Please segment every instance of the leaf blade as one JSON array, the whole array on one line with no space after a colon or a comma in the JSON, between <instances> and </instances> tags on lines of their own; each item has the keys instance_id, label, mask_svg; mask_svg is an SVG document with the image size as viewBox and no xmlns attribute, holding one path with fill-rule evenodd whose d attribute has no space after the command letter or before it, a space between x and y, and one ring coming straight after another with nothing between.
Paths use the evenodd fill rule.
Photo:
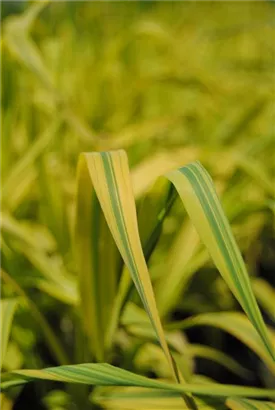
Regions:
<instances>
[{"instance_id":1,"label":"leaf blade","mask_svg":"<svg viewBox=\"0 0 275 410\"><path fill-rule=\"evenodd\" d=\"M2 367L3 361L6 353L9 337L13 318L16 308L18 301L15 299L3 299L0 301L1 323L1 353L0 370Z\"/></svg>"},{"instance_id":2,"label":"leaf blade","mask_svg":"<svg viewBox=\"0 0 275 410\"><path fill-rule=\"evenodd\" d=\"M219 271L244 310L257 331L266 350L274 362L275 359L274 350L269 338L264 322L255 298L243 260L232 233L229 224L223 211L216 192L211 178L204 168L197 162L188 165L178 170L169 172L167 176L175 186L193 223Z\"/></svg>"},{"instance_id":3,"label":"leaf blade","mask_svg":"<svg viewBox=\"0 0 275 410\"><path fill-rule=\"evenodd\" d=\"M180 384L170 383L148 378L114 366L104 363L86 363L84 364L62 366L40 370L18 370L11 373L15 375L26 378L31 381L36 379L57 381L64 382L103 386L133 386L151 388L167 391L176 392L180 394L185 393L193 393L199 395L207 395L215 397L241 396L242 397L266 397L275 398L275 389L266 389L245 387L230 385L222 385L215 383L202 385L198 384Z\"/></svg>"}]
</instances>

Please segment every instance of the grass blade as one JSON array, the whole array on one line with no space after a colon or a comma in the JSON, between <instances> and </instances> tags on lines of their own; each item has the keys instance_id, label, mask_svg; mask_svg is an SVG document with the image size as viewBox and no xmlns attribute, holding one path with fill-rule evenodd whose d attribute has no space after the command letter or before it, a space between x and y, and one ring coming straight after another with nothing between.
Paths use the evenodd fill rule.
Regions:
<instances>
[{"instance_id":1,"label":"grass blade","mask_svg":"<svg viewBox=\"0 0 275 410\"><path fill-rule=\"evenodd\" d=\"M190 221L186 221L180 229L175 241L171 244L167 260L164 263L164 273L160 279L156 288L156 296L161 316L167 315L172 309L176 307L193 272L186 269L195 256L199 249L200 243L199 237L196 231ZM165 274L169 271L169 275Z\"/></svg>"},{"instance_id":2,"label":"grass blade","mask_svg":"<svg viewBox=\"0 0 275 410\"><path fill-rule=\"evenodd\" d=\"M161 344L171 368L172 373L176 376L176 371L168 348L165 339L161 323L159 317L151 284L139 237L135 205L126 155L124 151L116 151L109 153L100 153L84 154L80 161L86 160L87 165L93 184L106 219L110 229L126 265L131 273L133 280Z\"/></svg>"},{"instance_id":3,"label":"grass blade","mask_svg":"<svg viewBox=\"0 0 275 410\"><path fill-rule=\"evenodd\" d=\"M18 205L18 192L18 187L24 185L24 181L26 185L31 185L31 182L37 177L36 172L34 165L37 160L41 158L41 157L49 147L61 125L61 120L57 120L39 136L37 137L35 141L19 160L5 179L3 183L2 193L3 197L3 203L7 206L9 210L15 209ZM34 172L34 178L31 177Z\"/></svg>"},{"instance_id":4,"label":"grass blade","mask_svg":"<svg viewBox=\"0 0 275 410\"><path fill-rule=\"evenodd\" d=\"M30 312L40 326L46 340L53 354L56 358L58 363L65 364L69 363L69 360L65 351L59 341L56 335L42 314L39 310L36 305L28 296L25 292L18 284L18 283L13 280L8 273L1 269L1 277L6 284L10 285L17 294L26 302L30 309Z\"/></svg>"},{"instance_id":5,"label":"grass blade","mask_svg":"<svg viewBox=\"0 0 275 410\"><path fill-rule=\"evenodd\" d=\"M260 336L264 347L269 356L273 361L275 360L274 349L271 343L260 311L253 292L243 259L234 238L229 224L223 211L210 176L197 161L177 170L168 173L167 176L175 186L193 223L197 230L201 239L207 248L215 264L231 290L237 299Z\"/></svg>"},{"instance_id":6,"label":"grass blade","mask_svg":"<svg viewBox=\"0 0 275 410\"><path fill-rule=\"evenodd\" d=\"M75 242L77 266L79 277L80 296L82 317L85 330L89 338L91 351L97 361L103 361L106 353L105 344L105 335L116 293L118 277L119 255L101 211L99 203L96 197L85 159L83 156L79 159L77 180L78 182L77 195L76 218Z\"/></svg>"},{"instance_id":7,"label":"grass blade","mask_svg":"<svg viewBox=\"0 0 275 410\"><path fill-rule=\"evenodd\" d=\"M181 398L177 393L151 389L128 387L122 387L110 388L98 388L92 395L93 402L100 405L102 408L110 410L141 410L139 409L148 410L180 410L187 409ZM221 410L226 408L223 399L215 398L201 399L196 397L195 401L198 409L210 410L211 409L217 409Z\"/></svg>"},{"instance_id":8,"label":"grass blade","mask_svg":"<svg viewBox=\"0 0 275 410\"><path fill-rule=\"evenodd\" d=\"M11 53L22 63L36 75L40 78L42 82L50 88L53 88L53 81L50 74L45 65L41 55L35 44L31 38L29 33L33 23L41 11L44 9L48 2L46 1L41 1L30 6L26 12L19 16L13 17L15 16L10 17L6 22L4 28L4 39Z\"/></svg>"},{"instance_id":9,"label":"grass blade","mask_svg":"<svg viewBox=\"0 0 275 410\"><path fill-rule=\"evenodd\" d=\"M29 261L44 277L36 281L37 287L59 300L74 305L78 302L78 294L75 279L67 271L63 261L60 257L53 258L48 255L52 250L51 238L35 225L34 226L24 223L25 221L18 221L6 213L1 213L2 233L4 238L8 238L10 244L13 250L23 254Z\"/></svg>"},{"instance_id":10,"label":"grass blade","mask_svg":"<svg viewBox=\"0 0 275 410\"><path fill-rule=\"evenodd\" d=\"M160 343L168 362L172 374L175 380L179 382L181 377L168 348L156 304L149 273L144 256L139 235L135 203L126 153L122 150L118 151L97 153L86 153L81 155L78 168L84 171L78 174L85 177L85 187L90 176L94 189L113 237L123 259L128 269ZM87 201L87 191L79 190L79 195L83 195L82 202ZM86 225L88 221L84 218L81 223ZM87 167L88 173L83 170Z\"/></svg>"},{"instance_id":11,"label":"grass blade","mask_svg":"<svg viewBox=\"0 0 275 410\"><path fill-rule=\"evenodd\" d=\"M7 348L12 322L17 303L17 299L2 299L0 302L1 324L1 351L0 370L2 367L2 363L3 363Z\"/></svg>"},{"instance_id":12,"label":"grass blade","mask_svg":"<svg viewBox=\"0 0 275 410\"><path fill-rule=\"evenodd\" d=\"M199 357L208 359L217 363L226 368L233 373L245 378L251 379L252 372L245 368L230 356L216 349L209 346L203 345L191 344L188 347L188 351L189 349L191 355L195 357Z\"/></svg>"},{"instance_id":13,"label":"grass blade","mask_svg":"<svg viewBox=\"0 0 275 410\"><path fill-rule=\"evenodd\" d=\"M40 370L18 370L11 373L20 376L21 379L26 378L30 381L36 379L58 381L68 383L76 383L89 385L106 386L131 386L151 388L167 391L181 393L193 393L199 395L206 395L218 397L238 396L247 397L256 397L260 398L265 397L275 398L275 389L265 389L249 387L245 387L230 385L222 385L215 383L203 385L195 384L181 384L169 383L147 378L105 363L100 363L94 364L87 363L75 365L62 366Z\"/></svg>"},{"instance_id":14,"label":"grass blade","mask_svg":"<svg viewBox=\"0 0 275 410\"><path fill-rule=\"evenodd\" d=\"M275 296L275 291L273 287L267 282L264 280L260 278L255 278L252 283L254 292L256 297L257 298L259 303L266 312L270 317L273 320L275 320L275 308L274 304Z\"/></svg>"},{"instance_id":15,"label":"grass blade","mask_svg":"<svg viewBox=\"0 0 275 410\"><path fill-rule=\"evenodd\" d=\"M275 403L263 401L249 400L245 399L229 398L226 402L227 405L229 409L234 410L274 410L275 408Z\"/></svg>"}]
</instances>

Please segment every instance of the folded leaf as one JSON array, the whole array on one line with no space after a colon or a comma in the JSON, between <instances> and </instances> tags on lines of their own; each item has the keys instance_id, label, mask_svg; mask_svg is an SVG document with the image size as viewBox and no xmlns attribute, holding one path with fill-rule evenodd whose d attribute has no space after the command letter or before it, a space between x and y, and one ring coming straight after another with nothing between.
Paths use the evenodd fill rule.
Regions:
<instances>
[{"instance_id":1,"label":"folded leaf","mask_svg":"<svg viewBox=\"0 0 275 410\"><path fill-rule=\"evenodd\" d=\"M128 269L155 331L166 357L175 380L179 380L179 375L167 345L158 312L148 270L142 249L138 228L136 211L133 191L131 183L127 157L124 151L113 151L115 152L91 153L82 154L79 163L79 174L83 179L82 185L87 187L87 181L90 176L95 191L109 227L117 246ZM91 193L87 193L87 190L80 189L78 194L82 196L81 202L87 202L86 209L90 209L91 205L87 201L91 201ZM89 225L89 220L85 219L82 211L81 218L82 229L85 229L85 225ZM91 254L90 249L86 248L87 258L91 258ZM86 269L83 265L81 269ZM88 210L84 215L87 216ZM79 242L78 247L82 246ZM88 172L85 172L85 166ZM93 320L99 320L94 317Z\"/></svg>"},{"instance_id":2,"label":"folded leaf","mask_svg":"<svg viewBox=\"0 0 275 410\"><path fill-rule=\"evenodd\" d=\"M201 239L207 248L215 264L228 285L257 331L265 349L270 358L275 362L274 348L271 343L260 311L256 301L245 265L238 247L234 238L229 224L223 211L210 176L197 161L177 170L169 172L167 176L175 186L195 227L197 230Z\"/></svg>"}]
</instances>

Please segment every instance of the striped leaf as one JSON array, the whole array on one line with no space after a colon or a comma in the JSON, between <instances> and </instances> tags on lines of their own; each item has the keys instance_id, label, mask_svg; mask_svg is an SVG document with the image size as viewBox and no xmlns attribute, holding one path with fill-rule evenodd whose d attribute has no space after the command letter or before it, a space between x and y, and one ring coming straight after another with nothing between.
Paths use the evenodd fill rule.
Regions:
<instances>
[{"instance_id":1,"label":"striped leaf","mask_svg":"<svg viewBox=\"0 0 275 410\"><path fill-rule=\"evenodd\" d=\"M167 346L156 306L154 295L140 240L133 192L131 184L127 159L125 152L121 151L82 154L79 163L79 175L84 178L83 187L79 189L79 195L83 196L82 201L92 201L87 193L87 180L91 178L94 189L116 244L130 273L162 347L175 378L177 378L177 372ZM165 175L175 186L201 239L205 244L214 262L256 329L259 335L269 360L274 362L274 352L263 320L250 284L249 278L243 261L217 196L211 179L202 166L198 163L194 163L169 173ZM86 206L86 215L82 211L80 221L84 227L89 225L89 205ZM82 241L78 241L77 246L83 251ZM86 247L84 251L87 255L90 247Z\"/></svg>"},{"instance_id":2,"label":"striped leaf","mask_svg":"<svg viewBox=\"0 0 275 410\"><path fill-rule=\"evenodd\" d=\"M138 223L140 238L142 245L144 256L147 263L149 260L156 246L162 231L163 222L171 210L176 198L176 194L169 186L169 182L165 179L158 179L158 180L153 187L145 196L142 201L138 211ZM108 331L106 343L110 347L114 339L114 334L119 322L122 311L126 304L128 297L134 286L127 268L124 268L119 284L118 292L117 293Z\"/></svg>"},{"instance_id":3,"label":"striped leaf","mask_svg":"<svg viewBox=\"0 0 275 410\"><path fill-rule=\"evenodd\" d=\"M83 189L79 188L79 193L82 197L81 201L91 201L91 196L87 191L87 179L91 178L93 186L111 232L122 257L129 271L158 338L159 342L162 347L175 380L179 380L179 375L168 348L159 316L147 266L145 261L138 230L135 202L131 183L127 157L124 151L120 151L97 153L87 153L81 155L79 163L79 174L83 181ZM88 212L81 214L81 222L82 226L89 226ZM90 249L87 247L84 252L91 254ZM86 209L90 209L90 204L87 204ZM80 242L76 245L80 248ZM80 251L83 252L83 245ZM83 265L81 269L86 269ZM87 255L88 259L92 257Z\"/></svg>"},{"instance_id":4,"label":"striped leaf","mask_svg":"<svg viewBox=\"0 0 275 410\"><path fill-rule=\"evenodd\" d=\"M106 387L104 388L98 388L92 395L92 399L94 403L98 404L103 408L109 410L180 410L187 409L178 393L157 390L155 389L151 389L128 387L122 387L110 388ZM213 409L217 409L221 410L226 408L224 403L224 399L215 398L201 399L196 397L195 402L198 409L208 410Z\"/></svg>"},{"instance_id":5,"label":"striped leaf","mask_svg":"<svg viewBox=\"0 0 275 410\"><path fill-rule=\"evenodd\" d=\"M77 193L76 214L75 247L80 293L80 302L84 331L88 335L91 352L96 361L103 362L106 354L105 337L117 289L119 258L118 251L109 230L101 210L100 205L96 196L87 164L85 154L79 160L77 176Z\"/></svg>"},{"instance_id":6,"label":"striped leaf","mask_svg":"<svg viewBox=\"0 0 275 410\"><path fill-rule=\"evenodd\" d=\"M5 356L8 344L9 337L13 318L17 303L17 299L2 299L0 302L1 324L1 344L0 342L1 348L0 368L1 370L2 366Z\"/></svg>"},{"instance_id":7,"label":"striped leaf","mask_svg":"<svg viewBox=\"0 0 275 410\"><path fill-rule=\"evenodd\" d=\"M222 385L215 383L207 384L203 385L190 383L191 384L178 384L160 381L155 379L150 379L116 367L105 363L98 363L94 364L87 363L83 364L55 367L38 370L19 370L11 373L20 376L20 383L23 377L30 381L40 379L45 380L101 386L132 386L150 388L182 394L185 393L192 393L200 396L227 397L231 396L240 397L252 397L259 398L266 397L275 398L275 389L265 389L250 387L245 387L230 385Z\"/></svg>"},{"instance_id":8,"label":"striped leaf","mask_svg":"<svg viewBox=\"0 0 275 410\"><path fill-rule=\"evenodd\" d=\"M177 170L169 172L166 176L169 178L176 188L195 227L201 239L207 248L215 264L228 285L257 331L261 339L266 352L273 361L275 360L274 349L271 343L251 286L248 274L240 252L232 233L229 224L223 211L212 181L209 175L203 167L197 161Z\"/></svg>"},{"instance_id":9,"label":"striped leaf","mask_svg":"<svg viewBox=\"0 0 275 410\"><path fill-rule=\"evenodd\" d=\"M226 402L227 405L229 409L234 410L275 410L275 403L264 401L249 400L245 399L229 398Z\"/></svg>"}]
</instances>

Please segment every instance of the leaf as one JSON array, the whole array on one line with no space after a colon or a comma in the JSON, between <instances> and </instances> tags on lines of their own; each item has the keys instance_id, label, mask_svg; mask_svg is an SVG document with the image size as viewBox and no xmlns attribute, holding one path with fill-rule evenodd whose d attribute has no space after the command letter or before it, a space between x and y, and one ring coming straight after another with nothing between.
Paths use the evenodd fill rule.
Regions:
<instances>
[{"instance_id":1,"label":"leaf","mask_svg":"<svg viewBox=\"0 0 275 410\"><path fill-rule=\"evenodd\" d=\"M98 200L95 193L84 156L81 156L78 164L77 183L76 221L75 236L75 253L77 265L80 296L80 304L84 329L89 338L91 352L97 361L103 361L106 353L105 337L117 289L118 275L119 265L120 261L117 249L100 208Z\"/></svg>"},{"instance_id":2,"label":"leaf","mask_svg":"<svg viewBox=\"0 0 275 410\"><path fill-rule=\"evenodd\" d=\"M229 370L238 375L249 379L252 375L250 371L245 368L232 358L226 354L214 348L205 345L193 344L187 345L185 351L181 352L173 342L171 338L171 333L166 331L165 334L168 345L177 351L182 355L185 355L185 360L188 354L191 360L194 357L202 357L213 361L225 367ZM146 340L150 340L155 341L155 338L151 328L149 327L147 318L142 314L145 313L129 302L122 318L122 323L126 328L128 333L132 334L137 337L140 337ZM189 319L186 319L186 321L176 322L174 328L177 328L177 324L179 323L183 324L182 329L188 328ZM244 319L249 326L253 329L248 320L244 316ZM208 314L204 316L210 316L214 314ZM187 326L183 325L187 321ZM170 327L174 327L172 323ZM201 324L200 318L198 321ZM200 314L199 318L203 316ZM195 320L193 322L196 326ZM165 327L168 328L169 324ZM217 316L221 313L218 313ZM178 328L180 328L179 324Z\"/></svg>"},{"instance_id":3,"label":"leaf","mask_svg":"<svg viewBox=\"0 0 275 410\"><path fill-rule=\"evenodd\" d=\"M79 297L76 286L75 286L74 282L67 281L63 278L58 281L37 280L34 285L40 290L59 301L72 306L77 306L79 302Z\"/></svg>"},{"instance_id":4,"label":"leaf","mask_svg":"<svg viewBox=\"0 0 275 410\"><path fill-rule=\"evenodd\" d=\"M213 326L221 329L231 334L249 347L262 359L272 372L275 373L275 364L264 347L259 336L249 321L244 314L237 312L218 312L216 313L205 313L190 317L190 318L166 326L167 329L187 329L196 326L206 325L207 326ZM268 330L271 340L275 343L275 332L269 328Z\"/></svg>"},{"instance_id":5,"label":"leaf","mask_svg":"<svg viewBox=\"0 0 275 410\"><path fill-rule=\"evenodd\" d=\"M210 176L202 166L196 162L177 170L169 172L166 176L170 179L176 188L194 225L197 230L199 235L209 252L215 264L228 285L257 331L260 337L265 350L274 363L275 360L274 349L271 343L263 320L253 292L243 259L234 238L229 224L223 211Z\"/></svg>"},{"instance_id":6,"label":"leaf","mask_svg":"<svg viewBox=\"0 0 275 410\"><path fill-rule=\"evenodd\" d=\"M145 342L142 339L141 345L133 359L133 367L143 374L147 374L151 372L157 375L158 378L169 379L170 374L166 359L160 346L156 344ZM167 335L166 339L169 347L173 352L173 356L186 382L190 382L193 375L194 364L190 354L189 353L188 345L182 333L178 332Z\"/></svg>"},{"instance_id":7,"label":"leaf","mask_svg":"<svg viewBox=\"0 0 275 410\"><path fill-rule=\"evenodd\" d=\"M31 38L29 32L31 27L38 15L44 8L48 2L43 0L34 4L25 11L22 15L14 17L15 16L10 17L5 23L4 30L4 40L12 54L22 63L36 75L37 75L44 84L49 88L53 88L53 81L51 76L45 65L41 56L35 44Z\"/></svg>"},{"instance_id":8,"label":"leaf","mask_svg":"<svg viewBox=\"0 0 275 410\"><path fill-rule=\"evenodd\" d=\"M269 283L264 280L260 278L255 278L252 283L254 292L257 299L258 299L259 303L270 317L271 319L275 320L275 308L274 304L275 296L275 291Z\"/></svg>"},{"instance_id":9,"label":"leaf","mask_svg":"<svg viewBox=\"0 0 275 410\"><path fill-rule=\"evenodd\" d=\"M226 403L229 409L234 410L274 410L275 408L275 403L264 401L249 400L245 399L230 398L226 400Z\"/></svg>"},{"instance_id":10,"label":"leaf","mask_svg":"<svg viewBox=\"0 0 275 410\"><path fill-rule=\"evenodd\" d=\"M10 334L11 326L16 307L17 303L18 303L16 299L3 299L0 301L1 319L1 355L0 368L1 370L2 366L5 356L7 350L8 342Z\"/></svg>"},{"instance_id":11,"label":"leaf","mask_svg":"<svg viewBox=\"0 0 275 410\"><path fill-rule=\"evenodd\" d=\"M0 406L2 410L12 410L13 404L13 402L7 397L2 393L0 393Z\"/></svg>"},{"instance_id":12,"label":"leaf","mask_svg":"<svg viewBox=\"0 0 275 410\"><path fill-rule=\"evenodd\" d=\"M177 381L178 377L177 372L165 340L164 334L157 309L153 291L139 236L135 204L128 165L127 157L124 151L112 151L114 152L92 153L81 154L79 165L79 174L83 180L82 185L86 187L88 183L88 179L91 178L96 193L107 222L117 246L130 273L145 308L165 354L172 373ZM91 200L87 194L87 189L80 189L79 188L79 195L83 195L81 201L87 203L86 209L89 209L91 205L86 202ZM82 212L82 222L83 228L89 224ZM82 246L78 243L79 249L79 255L81 250Z\"/></svg>"},{"instance_id":13,"label":"leaf","mask_svg":"<svg viewBox=\"0 0 275 410\"><path fill-rule=\"evenodd\" d=\"M28 381L25 379L11 378L7 380L3 380L6 373L5 373L1 375L1 391L3 392L8 390L11 388L20 386L26 384Z\"/></svg>"},{"instance_id":14,"label":"leaf","mask_svg":"<svg viewBox=\"0 0 275 410\"><path fill-rule=\"evenodd\" d=\"M156 289L156 298L161 316L167 315L172 309L176 307L183 292L194 271L187 268L192 262L192 260L199 250L200 242L199 237L196 231L190 221L187 221L179 230L179 232L175 240L169 248L169 252L167 260L164 263L164 267L163 269L164 273L158 281ZM168 271L170 275L166 275Z\"/></svg>"},{"instance_id":15,"label":"leaf","mask_svg":"<svg viewBox=\"0 0 275 410\"><path fill-rule=\"evenodd\" d=\"M262 187L271 198L275 198L275 190L273 182L269 176L266 173L265 167L256 161L253 157L237 156L237 160L239 167L243 170L252 178L257 182L260 187Z\"/></svg>"},{"instance_id":16,"label":"leaf","mask_svg":"<svg viewBox=\"0 0 275 410\"><path fill-rule=\"evenodd\" d=\"M122 150L118 151L97 153L85 153L80 156L78 174L82 179L79 185L80 186L78 193L80 198L79 203L84 204L82 211L78 213L81 225L77 225L77 232L78 260L80 271L83 271L87 265L80 265L82 263L81 256L85 254L88 261L88 266L92 266L91 255L86 234L81 236L85 238L85 247L80 243L81 234L89 224L90 218L88 219L91 206L91 194L87 193L87 189L81 188L81 185L86 188L90 177L99 202L112 235L126 266L128 269L162 348L166 357L171 373L176 381L180 382L184 378L180 374L168 348L157 308L150 277L143 252L139 235L135 203L126 153ZM100 334L100 324L99 317L95 315L91 308L89 317L96 325L97 334ZM187 396L183 399L193 408L192 400ZM96 341L99 350L100 339ZM92 288L84 285L87 290ZM91 298L90 294L86 299Z\"/></svg>"},{"instance_id":17,"label":"leaf","mask_svg":"<svg viewBox=\"0 0 275 410\"><path fill-rule=\"evenodd\" d=\"M60 127L61 121L62 120L58 119L40 135L36 138L34 142L15 165L12 167L11 171L3 183L2 193L3 197L3 202L5 203L9 210L14 210L18 205L22 197L18 196L18 188L25 185L30 188L31 184L36 176L34 165L36 162L50 145Z\"/></svg>"},{"instance_id":18,"label":"leaf","mask_svg":"<svg viewBox=\"0 0 275 410\"><path fill-rule=\"evenodd\" d=\"M39 196L39 205L41 217L42 220L52 234L55 239L59 253L66 258L66 257L70 251L70 236L68 216L68 209L67 205L68 199L64 194L64 189L61 182L57 176L52 174L50 170L52 169L50 158L45 152L44 155L36 164L38 173L38 183L40 195Z\"/></svg>"},{"instance_id":19,"label":"leaf","mask_svg":"<svg viewBox=\"0 0 275 410\"><path fill-rule=\"evenodd\" d=\"M39 310L36 305L28 296L25 292L19 285L8 273L1 269L1 277L6 284L10 285L15 292L26 302L30 309L30 312L34 318L40 326L46 340L52 352L56 358L58 363L65 364L69 363L69 360L65 351L59 341L59 340L54 332L43 315Z\"/></svg>"},{"instance_id":20,"label":"leaf","mask_svg":"<svg viewBox=\"0 0 275 410\"><path fill-rule=\"evenodd\" d=\"M142 244L143 251L146 262L149 260L156 246L162 231L163 222L171 210L176 198L175 192L169 186L168 181L160 178L147 195L143 199L138 214L139 215L138 220L140 239ZM115 330L117 328L122 311L126 304L128 297L134 286L127 268L124 268L121 277L114 305L106 339L106 344L110 347L114 339Z\"/></svg>"},{"instance_id":21,"label":"leaf","mask_svg":"<svg viewBox=\"0 0 275 410\"><path fill-rule=\"evenodd\" d=\"M193 357L199 357L208 359L213 361L223 366L232 372L242 377L250 379L253 373L245 368L230 356L214 348L205 345L193 344L188 345L188 350Z\"/></svg>"},{"instance_id":22,"label":"leaf","mask_svg":"<svg viewBox=\"0 0 275 410\"><path fill-rule=\"evenodd\" d=\"M54 367L41 370L18 370L11 373L20 377L25 378L30 381L39 379L63 382L68 383L76 383L89 385L106 386L131 386L151 388L172 392L183 393L193 393L197 395L207 395L215 397L239 396L250 397L266 397L275 398L275 389L265 389L250 387L245 387L230 385L222 385L215 383L203 385L197 384L178 384L165 382L154 379L150 379L116 367L105 363L87 363L83 364Z\"/></svg>"},{"instance_id":23,"label":"leaf","mask_svg":"<svg viewBox=\"0 0 275 410\"><path fill-rule=\"evenodd\" d=\"M153 188L157 178L163 175L169 171L174 169L196 159L200 154L199 150L192 148L188 147L183 149L179 149L165 153L159 153L155 154L144 160L132 169L131 173L131 177L135 198L138 199L143 195Z\"/></svg>"},{"instance_id":24,"label":"leaf","mask_svg":"<svg viewBox=\"0 0 275 410\"><path fill-rule=\"evenodd\" d=\"M158 410L176 410L187 409L181 398L177 393L143 388L125 387L120 387L112 388L106 387L104 388L98 388L93 392L91 397L92 401L101 406L102 408L110 410ZM222 399L215 398L201 399L196 397L195 401L197 408L206 410L211 409L226 409Z\"/></svg>"},{"instance_id":25,"label":"leaf","mask_svg":"<svg viewBox=\"0 0 275 410\"><path fill-rule=\"evenodd\" d=\"M143 252L139 235L134 198L126 155L124 151L115 151L99 153L81 154L79 165L83 171L84 182L82 187L86 187L90 177L107 222L124 261L130 273L150 319L159 341L166 355L172 373L177 378L177 372L167 346L158 313L150 279ZM166 176L175 186L200 237L205 244L214 262L256 329L270 362L274 362L274 352L264 323L253 292L245 266L227 220L222 209L210 177L199 163L193 163L177 170L169 172ZM83 196L83 202L88 200L84 188L80 191ZM83 226L88 221L81 212ZM79 242L78 246L83 249ZM86 209L91 209L88 205Z\"/></svg>"},{"instance_id":26,"label":"leaf","mask_svg":"<svg viewBox=\"0 0 275 410\"><path fill-rule=\"evenodd\" d=\"M69 304L74 305L78 302L78 294L75 279L67 272L62 260L59 256L55 257L47 255L52 253L52 246L51 239L39 226L25 225L23 221L18 221L6 213L1 213L2 232L4 237L7 237L16 251L22 253L30 262L44 277L36 281L35 286L61 301Z\"/></svg>"}]
</instances>

